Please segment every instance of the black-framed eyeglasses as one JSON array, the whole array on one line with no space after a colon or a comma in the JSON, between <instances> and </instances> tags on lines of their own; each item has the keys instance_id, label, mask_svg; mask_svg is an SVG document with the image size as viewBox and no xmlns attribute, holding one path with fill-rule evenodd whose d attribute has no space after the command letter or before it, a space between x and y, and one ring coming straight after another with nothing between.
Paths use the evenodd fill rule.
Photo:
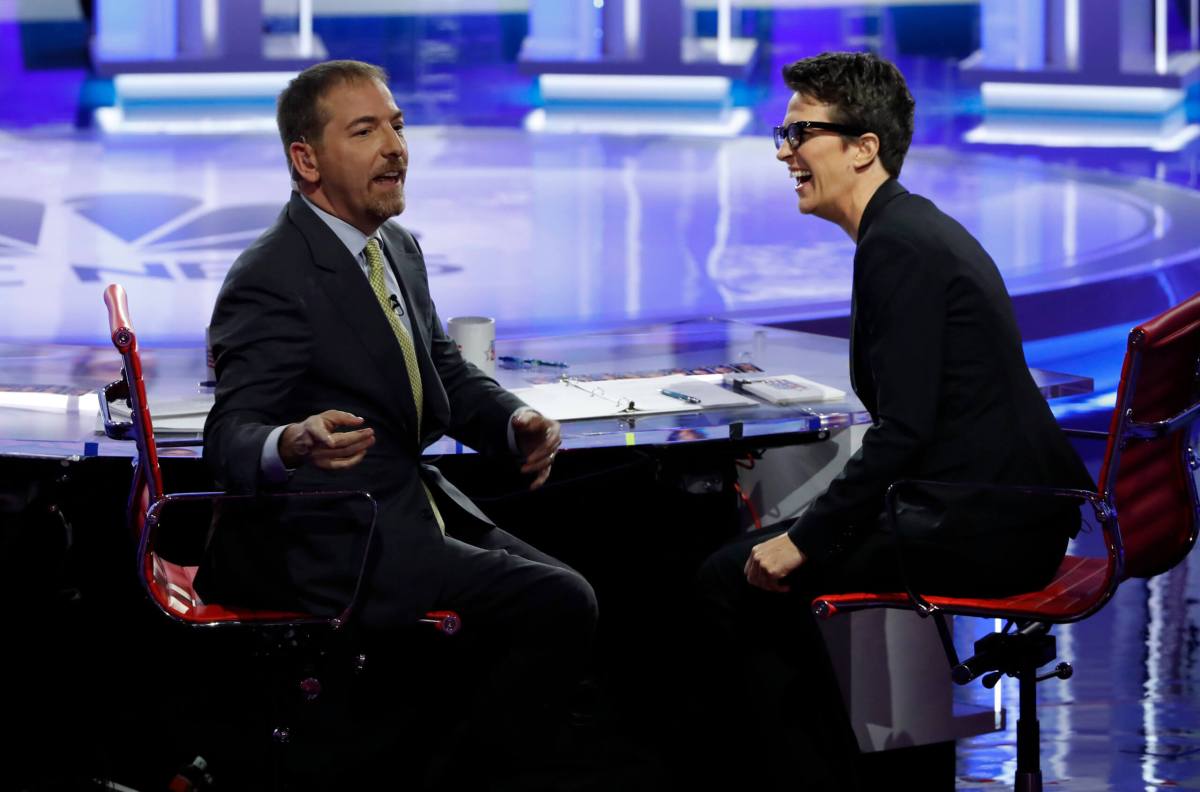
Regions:
<instances>
[{"instance_id":1,"label":"black-framed eyeglasses","mask_svg":"<svg viewBox=\"0 0 1200 792\"><path fill-rule=\"evenodd\" d=\"M807 130L811 129L832 131L842 135L856 137L866 134L867 130L851 126L836 123L815 121L798 121L790 124L774 127L772 131L776 149L780 148L786 139L792 149L796 149L803 144L809 134Z\"/></svg>"}]
</instances>

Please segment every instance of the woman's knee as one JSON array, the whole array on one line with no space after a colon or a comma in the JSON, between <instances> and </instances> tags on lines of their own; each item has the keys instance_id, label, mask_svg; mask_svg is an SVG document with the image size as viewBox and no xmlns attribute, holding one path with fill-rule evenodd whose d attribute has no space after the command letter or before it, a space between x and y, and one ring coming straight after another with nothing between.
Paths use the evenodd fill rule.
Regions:
<instances>
[{"instance_id":1,"label":"woman's knee","mask_svg":"<svg viewBox=\"0 0 1200 792\"><path fill-rule=\"evenodd\" d=\"M728 544L711 554L701 565L695 576L695 586L698 594L702 597L716 595L725 595L741 587L745 580L744 570L751 546L742 541Z\"/></svg>"}]
</instances>

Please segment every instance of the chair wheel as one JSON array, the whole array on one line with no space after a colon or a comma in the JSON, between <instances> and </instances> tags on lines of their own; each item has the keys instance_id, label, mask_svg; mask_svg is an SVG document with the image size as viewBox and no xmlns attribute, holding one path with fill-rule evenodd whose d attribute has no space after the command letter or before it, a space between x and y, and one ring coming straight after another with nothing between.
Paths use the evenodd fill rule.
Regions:
<instances>
[{"instance_id":1,"label":"chair wheel","mask_svg":"<svg viewBox=\"0 0 1200 792\"><path fill-rule=\"evenodd\" d=\"M452 611L432 611L425 614L425 618L419 620L421 623L430 624L438 631L448 636L457 633L461 628L462 624L461 619L458 614Z\"/></svg>"},{"instance_id":2,"label":"chair wheel","mask_svg":"<svg viewBox=\"0 0 1200 792\"><path fill-rule=\"evenodd\" d=\"M319 679L312 677L307 677L298 684L305 701L310 702L314 700L320 696L322 689Z\"/></svg>"}]
</instances>

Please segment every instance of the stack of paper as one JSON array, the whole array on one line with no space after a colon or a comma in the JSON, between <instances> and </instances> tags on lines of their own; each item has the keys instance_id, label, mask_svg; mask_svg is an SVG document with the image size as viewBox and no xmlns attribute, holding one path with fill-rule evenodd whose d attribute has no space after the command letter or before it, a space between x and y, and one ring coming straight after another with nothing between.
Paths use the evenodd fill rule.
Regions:
<instances>
[{"instance_id":1,"label":"stack of paper","mask_svg":"<svg viewBox=\"0 0 1200 792\"><path fill-rule=\"evenodd\" d=\"M753 395L775 405L786 405L806 402L843 400L846 395L844 391L792 374L765 374L743 375L733 374L725 375L726 382L742 391Z\"/></svg>"}]
</instances>

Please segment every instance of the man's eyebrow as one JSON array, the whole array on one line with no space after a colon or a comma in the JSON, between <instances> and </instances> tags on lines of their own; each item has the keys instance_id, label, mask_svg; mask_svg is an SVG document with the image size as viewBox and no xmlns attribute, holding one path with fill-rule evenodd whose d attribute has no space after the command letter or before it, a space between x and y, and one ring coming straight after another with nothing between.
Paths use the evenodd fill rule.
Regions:
<instances>
[{"instance_id":1,"label":"man's eyebrow","mask_svg":"<svg viewBox=\"0 0 1200 792\"><path fill-rule=\"evenodd\" d=\"M366 123L371 124L376 123L378 119L374 116L370 115L365 115L354 119L347 124L345 128L348 129L360 124Z\"/></svg>"},{"instance_id":2,"label":"man's eyebrow","mask_svg":"<svg viewBox=\"0 0 1200 792\"><path fill-rule=\"evenodd\" d=\"M378 118L372 115L364 115L350 121L345 128L349 129L361 124L374 124L378 122ZM390 118L391 122L398 121L403 122L403 111L397 110Z\"/></svg>"}]
</instances>

